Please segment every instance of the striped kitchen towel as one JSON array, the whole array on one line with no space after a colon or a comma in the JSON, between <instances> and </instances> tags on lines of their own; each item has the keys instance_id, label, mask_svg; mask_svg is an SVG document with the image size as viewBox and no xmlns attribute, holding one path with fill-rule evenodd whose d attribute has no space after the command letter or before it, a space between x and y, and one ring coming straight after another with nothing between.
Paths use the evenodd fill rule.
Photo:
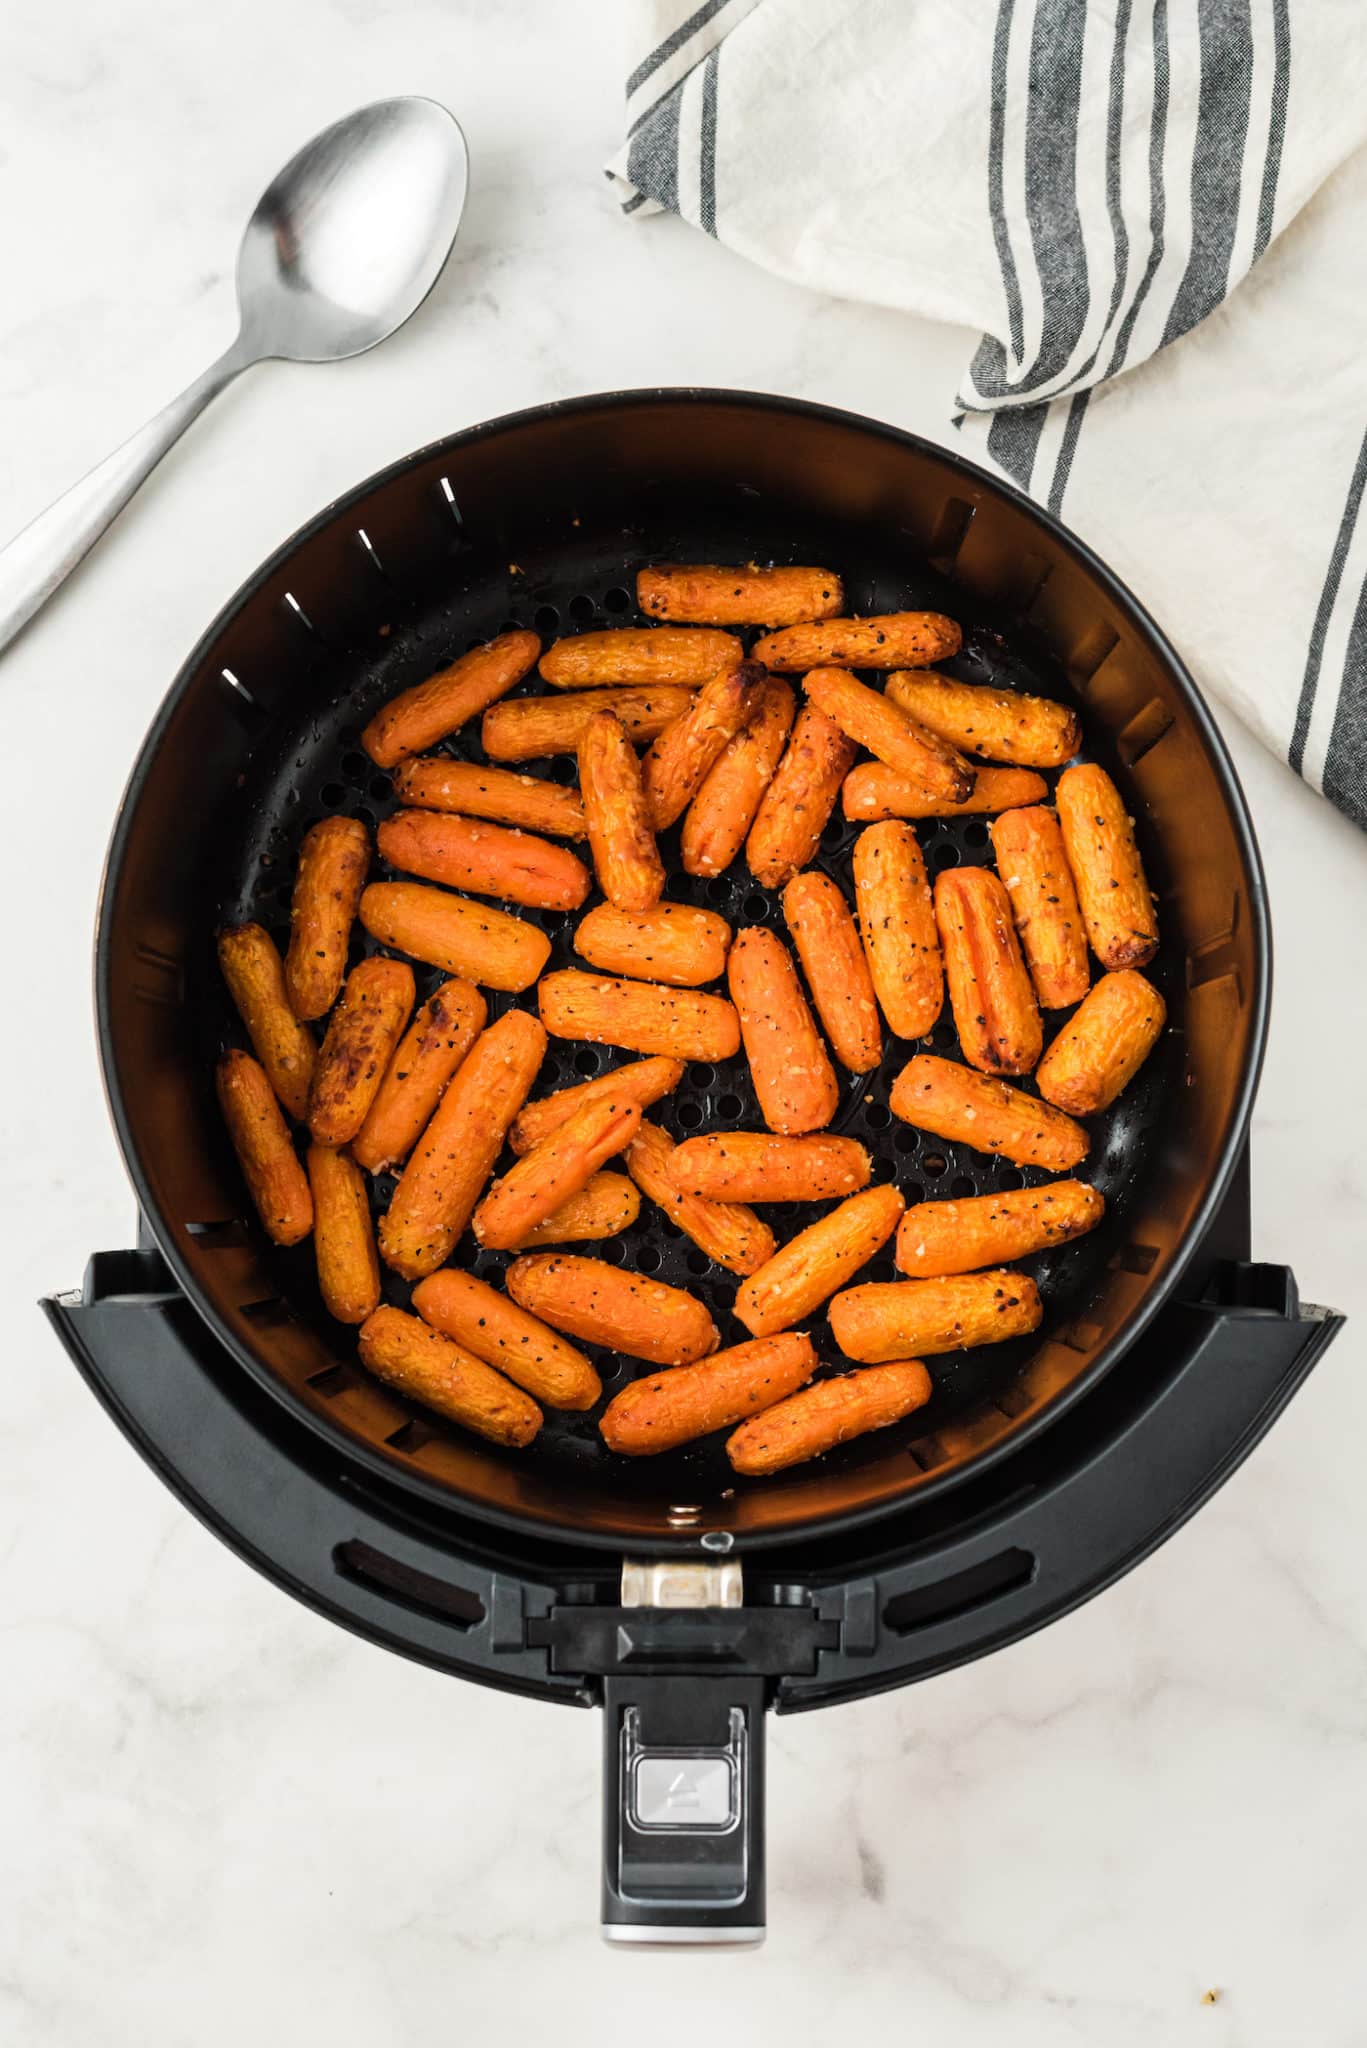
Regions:
<instances>
[{"instance_id":1,"label":"striped kitchen towel","mask_svg":"<svg viewBox=\"0 0 1367 2048\"><path fill-rule=\"evenodd\" d=\"M810 0L634 0L627 144L609 169L629 214L672 210L774 272L811 287L966 325L982 336L946 409L970 449L1085 535L1153 609L1206 685L1360 825L1367 825L1367 148L1367 0Z\"/></svg>"}]
</instances>

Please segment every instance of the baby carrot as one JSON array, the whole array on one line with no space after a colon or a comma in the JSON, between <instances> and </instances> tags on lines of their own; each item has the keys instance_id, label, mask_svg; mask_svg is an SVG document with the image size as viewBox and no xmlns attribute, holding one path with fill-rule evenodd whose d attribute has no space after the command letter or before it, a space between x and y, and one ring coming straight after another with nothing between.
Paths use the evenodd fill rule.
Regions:
<instances>
[{"instance_id":1,"label":"baby carrot","mask_svg":"<svg viewBox=\"0 0 1367 2048\"><path fill-rule=\"evenodd\" d=\"M839 1084L786 949L775 935L762 927L748 927L738 934L728 962L728 985L739 1017L741 1032L761 1113L770 1130L794 1136L827 1126L839 1106Z\"/></svg>"},{"instance_id":2,"label":"baby carrot","mask_svg":"<svg viewBox=\"0 0 1367 2048\"><path fill-rule=\"evenodd\" d=\"M734 1314L756 1336L767 1335L800 1322L877 1253L895 1231L905 1205L902 1196L892 1186L882 1185L862 1190L792 1239L738 1289Z\"/></svg>"},{"instance_id":3,"label":"baby carrot","mask_svg":"<svg viewBox=\"0 0 1367 2048\"><path fill-rule=\"evenodd\" d=\"M586 725L578 747L579 777L588 839L599 884L611 904L622 910L646 910L658 902L666 879L656 843L639 762L623 725L610 711L595 712Z\"/></svg>"},{"instance_id":4,"label":"baby carrot","mask_svg":"<svg viewBox=\"0 0 1367 2048\"><path fill-rule=\"evenodd\" d=\"M849 1070L860 1073L871 1071L881 1061L882 1039L874 987L855 921L837 883L821 872L809 869L794 877L783 890L783 911L818 1013L837 1058Z\"/></svg>"},{"instance_id":5,"label":"baby carrot","mask_svg":"<svg viewBox=\"0 0 1367 2048\"><path fill-rule=\"evenodd\" d=\"M302 1120L307 1113L308 1095L318 1049L312 1036L290 1007L280 956L271 938L259 924L251 923L227 928L219 934L217 950L221 971L261 1064L280 1102L292 1117Z\"/></svg>"},{"instance_id":6,"label":"baby carrot","mask_svg":"<svg viewBox=\"0 0 1367 2048\"><path fill-rule=\"evenodd\" d=\"M370 836L364 824L354 818L328 817L312 827L302 840L293 894L290 939L284 965L285 987L290 1004L297 1018L313 1020L323 1016L334 1004L344 979L350 934L370 860Z\"/></svg>"},{"instance_id":7,"label":"baby carrot","mask_svg":"<svg viewBox=\"0 0 1367 2048\"><path fill-rule=\"evenodd\" d=\"M485 1026L487 1013L484 999L475 987L461 979L447 980L418 1011L395 1051L359 1132L351 1142L351 1154L360 1165L372 1174L403 1160L421 1135L450 1079Z\"/></svg>"},{"instance_id":8,"label":"baby carrot","mask_svg":"<svg viewBox=\"0 0 1367 2048\"><path fill-rule=\"evenodd\" d=\"M233 1049L222 1055L215 1074L218 1100L252 1200L268 1236L279 1246L293 1245L307 1236L313 1225L313 1205L308 1180L293 1147L277 1098L262 1066L246 1052Z\"/></svg>"},{"instance_id":9,"label":"baby carrot","mask_svg":"<svg viewBox=\"0 0 1367 2048\"><path fill-rule=\"evenodd\" d=\"M521 680L534 664L541 645L536 634L515 629L466 654L419 685L405 691L381 708L363 731L360 742L379 767L390 768L407 755L419 754L484 710Z\"/></svg>"},{"instance_id":10,"label":"baby carrot","mask_svg":"<svg viewBox=\"0 0 1367 2048\"><path fill-rule=\"evenodd\" d=\"M329 1024L313 1073L308 1102L308 1126L316 1144L335 1147L348 1143L360 1130L411 1013L416 992L412 971L406 963L375 955L359 963L348 978Z\"/></svg>"},{"instance_id":11,"label":"baby carrot","mask_svg":"<svg viewBox=\"0 0 1367 2048\"><path fill-rule=\"evenodd\" d=\"M743 1342L688 1366L642 1377L625 1386L610 1402L598 1424L608 1448L629 1456L647 1456L670 1450L721 1428L728 1427L784 1398L810 1379L819 1361L808 1336L793 1332Z\"/></svg>"}]
</instances>

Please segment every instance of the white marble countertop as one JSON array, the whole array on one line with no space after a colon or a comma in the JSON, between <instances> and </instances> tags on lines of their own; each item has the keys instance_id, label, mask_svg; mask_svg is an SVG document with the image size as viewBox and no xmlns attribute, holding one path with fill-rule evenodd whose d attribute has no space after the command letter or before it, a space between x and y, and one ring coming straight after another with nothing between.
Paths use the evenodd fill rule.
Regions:
<instances>
[{"instance_id":1,"label":"white marble countertop","mask_svg":"<svg viewBox=\"0 0 1367 2048\"><path fill-rule=\"evenodd\" d=\"M971 338L803 294L758 274L677 222L623 223L598 168L617 140L620 68L611 18L591 4L237 0L229 11L55 0L7 20L0 78L0 240L7 291L0 369L0 527L14 527L192 376L228 337L236 228L267 174L316 126L382 92L425 90L457 110L472 147L473 196L455 259L421 318L378 354L336 369L263 368L216 408L2 671L10 999L0 1005L0 1277L7 1329L0 1453L4 1683L0 1690L0 2038L15 2048L235 2048L244 2037L369 2048L464 2037L610 2042L813 2041L885 2027L935 2046L1353 2048L1367 2037L1363 1809L1367 1796L1366 1388L1367 842L1225 720L1264 841L1279 946L1274 1032L1254 1130L1255 1252L1294 1265L1307 1295L1358 1315L1268 1439L1204 1513L1119 1587L1029 1641L926 1686L771 1727L769 1947L752 1957L618 1957L597 1941L598 1719L461 1686L347 1637L256 1578L177 1506L91 1401L31 1302L77 1282L90 1250L127 1243L133 1205L104 1115L86 993L90 925L106 834L133 754L168 680L207 620L260 558L327 499L425 438L559 394L644 383L720 383L826 399L948 439L948 395Z\"/></svg>"}]
</instances>

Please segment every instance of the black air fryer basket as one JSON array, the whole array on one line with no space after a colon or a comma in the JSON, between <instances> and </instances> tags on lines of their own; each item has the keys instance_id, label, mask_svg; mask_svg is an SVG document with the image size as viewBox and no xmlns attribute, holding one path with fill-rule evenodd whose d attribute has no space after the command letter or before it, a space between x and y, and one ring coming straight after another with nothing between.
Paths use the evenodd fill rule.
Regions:
<instances>
[{"instance_id":1,"label":"black air fryer basket","mask_svg":"<svg viewBox=\"0 0 1367 2048\"><path fill-rule=\"evenodd\" d=\"M138 1250L95 1256L83 1292L48 1308L89 1384L178 1494L260 1569L315 1606L375 1640L470 1678L606 1709L605 1928L618 1940L738 1941L763 1927L763 1713L834 1702L932 1673L1028 1632L1117 1577L1200 1505L1259 1437L1338 1327L1336 1316L1300 1305L1288 1271L1249 1263L1246 1138L1267 1021L1270 956L1265 895L1251 824L1222 743L1181 661L1116 578L1048 516L976 468L909 436L821 408L739 394L659 392L572 401L474 429L412 456L318 517L255 576L211 628L173 685L135 768L111 844L97 943L98 1026L109 1103L143 1217ZM407 1404L358 1368L354 1340L321 1309L309 1249L274 1250L254 1222L213 1101L212 1063L235 1026L212 959L216 926L249 915L284 937L298 839L323 814L385 815L393 793L358 745L378 703L512 623L551 635L634 619L634 572L645 559L820 561L843 574L852 611L935 607L965 625L956 673L1068 699L1082 715L1085 753L1108 768L1127 796L1160 910L1163 946L1154 970L1171 1026L1138 1081L1093 1129L1086 1171L1108 1198L1103 1227L1032 1262L1047 1312L1037 1337L935 1361L933 1402L903 1423L766 1482L737 1479L716 1442L637 1462L606 1453L591 1417L552 1414L529 1452L502 1452ZM858 1136L912 1201L1045 1179L902 1126L888 1111L889 1081L918 1047L892 1040L877 1074L848 1078L833 1129ZM604 1254L701 1294L730 1343L733 1281L650 1207ZM673 1132L758 1126L747 1070L740 1060L697 1066L653 1114ZM737 868L711 883L681 874L675 833L665 840L670 898L782 929L778 901ZM984 858L986 820L918 825L931 871ZM552 1040L538 1094L626 1057ZM836 815L818 857L844 873L855 830ZM566 918L545 914L555 965L570 964ZM508 1255L479 1251L472 1270L496 1279ZM610 1395L635 1369L599 1356ZM930 1044L955 1057L953 1029L939 1025Z\"/></svg>"}]
</instances>

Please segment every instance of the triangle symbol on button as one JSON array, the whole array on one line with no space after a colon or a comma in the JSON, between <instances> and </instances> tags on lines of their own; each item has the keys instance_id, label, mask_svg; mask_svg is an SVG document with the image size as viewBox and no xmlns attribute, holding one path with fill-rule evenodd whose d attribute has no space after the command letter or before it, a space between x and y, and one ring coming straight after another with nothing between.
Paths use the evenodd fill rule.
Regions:
<instances>
[{"instance_id":1,"label":"triangle symbol on button","mask_svg":"<svg viewBox=\"0 0 1367 2048\"><path fill-rule=\"evenodd\" d=\"M696 1785L682 1769L670 1783L667 1790L666 1803L670 1808L695 1807L699 1804L699 1793Z\"/></svg>"}]
</instances>

